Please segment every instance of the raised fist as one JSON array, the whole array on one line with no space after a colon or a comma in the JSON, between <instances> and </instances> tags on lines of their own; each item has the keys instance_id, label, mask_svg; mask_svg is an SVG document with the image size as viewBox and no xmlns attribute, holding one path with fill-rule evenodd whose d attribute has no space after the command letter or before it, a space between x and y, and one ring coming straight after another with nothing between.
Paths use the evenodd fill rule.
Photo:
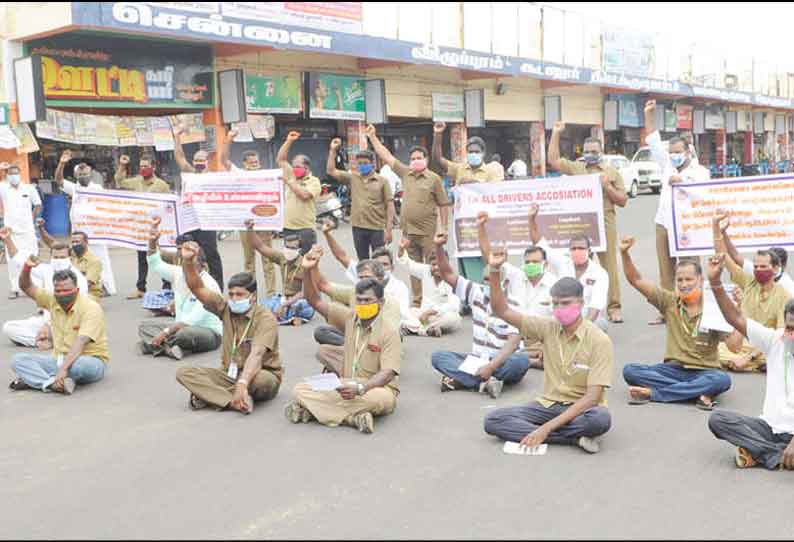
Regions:
<instances>
[{"instance_id":1,"label":"raised fist","mask_svg":"<svg viewBox=\"0 0 794 542\"><path fill-rule=\"evenodd\" d=\"M476 218L478 227L481 227L488 223L489 217L488 213L484 211L482 211L477 214Z\"/></svg>"},{"instance_id":2,"label":"raised fist","mask_svg":"<svg viewBox=\"0 0 794 542\"><path fill-rule=\"evenodd\" d=\"M446 123L442 122L435 122L433 126L433 130L435 134L440 134L444 132L446 128Z\"/></svg>"},{"instance_id":3,"label":"raised fist","mask_svg":"<svg viewBox=\"0 0 794 542\"><path fill-rule=\"evenodd\" d=\"M631 236L624 236L620 241L619 246L620 252L628 252L633 246L635 242L635 238Z\"/></svg>"},{"instance_id":4,"label":"raised fist","mask_svg":"<svg viewBox=\"0 0 794 542\"><path fill-rule=\"evenodd\" d=\"M330 150L334 151L338 150L341 146L341 139L339 138L335 138L331 141L330 146Z\"/></svg>"},{"instance_id":5,"label":"raised fist","mask_svg":"<svg viewBox=\"0 0 794 542\"><path fill-rule=\"evenodd\" d=\"M287 136L287 141L293 142L294 141L300 138L301 135L300 132L294 131L290 131Z\"/></svg>"},{"instance_id":6,"label":"raised fist","mask_svg":"<svg viewBox=\"0 0 794 542\"><path fill-rule=\"evenodd\" d=\"M125 166L129 165L130 161L130 159L128 155L121 155L119 162L121 165Z\"/></svg>"},{"instance_id":7,"label":"raised fist","mask_svg":"<svg viewBox=\"0 0 794 542\"><path fill-rule=\"evenodd\" d=\"M62 154L60 158L60 162L61 164L65 164L69 162L72 158L73 157L72 152L71 150L65 150Z\"/></svg>"},{"instance_id":8,"label":"raised fist","mask_svg":"<svg viewBox=\"0 0 794 542\"><path fill-rule=\"evenodd\" d=\"M656 100L648 100L645 105L644 110L644 112L648 114L654 112L656 108Z\"/></svg>"},{"instance_id":9,"label":"raised fist","mask_svg":"<svg viewBox=\"0 0 794 542\"><path fill-rule=\"evenodd\" d=\"M252 219L246 219L244 223L245 226L248 231L253 231L254 229L254 220Z\"/></svg>"},{"instance_id":10,"label":"raised fist","mask_svg":"<svg viewBox=\"0 0 794 542\"><path fill-rule=\"evenodd\" d=\"M552 132L555 133L559 133L563 131L564 131L565 127L566 126L564 122L558 121L559 122L555 122L552 128Z\"/></svg>"}]
</instances>

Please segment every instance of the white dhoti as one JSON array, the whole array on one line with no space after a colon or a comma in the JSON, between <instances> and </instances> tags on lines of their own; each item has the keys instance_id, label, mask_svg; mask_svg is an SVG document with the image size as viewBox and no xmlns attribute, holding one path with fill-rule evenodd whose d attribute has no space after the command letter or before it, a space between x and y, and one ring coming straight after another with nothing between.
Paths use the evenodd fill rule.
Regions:
<instances>
[{"instance_id":1,"label":"white dhoti","mask_svg":"<svg viewBox=\"0 0 794 542\"><path fill-rule=\"evenodd\" d=\"M26 233L19 233L13 232L11 236L21 262L25 262L30 255L38 256L39 252L38 241L34 232ZM11 289L10 292L19 292L19 276L21 272L21 266L15 264L8 257L8 271Z\"/></svg>"},{"instance_id":2,"label":"white dhoti","mask_svg":"<svg viewBox=\"0 0 794 542\"><path fill-rule=\"evenodd\" d=\"M105 244L91 243L90 249L100 260L102 264L102 274L101 276L102 284L109 295L115 295L117 292L111 262L108 246Z\"/></svg>"},{"instance_id":3,"label":"white dhoti","mask_svg":"<svg viewBox=\"0 0 794 542\"><path fill-rule=\"evenodd\" d=\"M2 333L13 343L28 347L36 347L36 340L41 328L49 324L49 317L47 313L40 315L35 315L29 318L22 320L9 321L4 324L2 328Z\"/></svg>"},{"instance_id":4,"label":"white dhoti","mask_svg":"<svg viewBox=\"0 0 794 542\"><path fill-rule=\"evenodd\" d=\"M428 320L427 325L421 323L419 318L424 311L414 307L410 309L410 317L403 322L403 327L412 333L420 335L427 335L429 330L440 329L444 334L452 332L460 328L462 321L460 314L456 312L448 312L431 316Z\"/></svg>"}]
</instances>

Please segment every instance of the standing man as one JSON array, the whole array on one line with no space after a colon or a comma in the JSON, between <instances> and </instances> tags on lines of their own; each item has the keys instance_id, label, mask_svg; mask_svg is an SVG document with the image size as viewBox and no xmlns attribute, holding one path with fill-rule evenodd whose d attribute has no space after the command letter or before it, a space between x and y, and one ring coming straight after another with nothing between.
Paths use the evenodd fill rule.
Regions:
<instances>
[{"instance_id":1,"label":"standing man","mask_svg":"<svg viewBox=\"0 0 794 542\"><path fill-rule=\"evenodd\" d=\"M701 182L709 180L710 174L708 169L698 165L693 159L689 146L682 137L674 137L669 142L669 153L663 146L660 134L654 123L656 104L655 100L649 100L644 109L646 136L646 143L662 172L661 180L662 188L656 218L656 244L661 289L672 291L674 286L675 262L671 256L667 232L672 225L672 185L687 182ZM664 318L661 314L658 319L649 324L654 325L664 324Z\"/></svg>"},{"instance_id":2,"label":"standing man","mask_svg":"<svg viewBox=\"0 0 794 542\"><path fill-rule=\"evenodd\" d=\"M407 252L410 259L418 263L425 263L434 251L433 237L437 231L446 232L448 227L448 207L450 203L441 177L428 169L428 151L423 147L412 147L409 153L411 166L407 166L395 158L377 137L375 126L368 125L367 134L379 158L400 176L404 193L400 221L402 232L402 238L409 241ZM422 281L412 276L411 281L414 307L419 307L422 303Z\"/></svg>"},{"instance_id":3,"label":"standing man","mask_svg":"<svg viewBox=\"0 0 794 542\"><path fill-rule=\"evenodd\" d=\"M192 237L202 248L210 274L221 289L223 286L223 266L217 244L217 232L198 229L190 232ZM206 150L199 150L193 154L192 164L187 162L181 141L185 128L180 125L175 133L175 147L174 151L175 159L182 173L202 174L208 171L208 164L209 156ZM184 187L184 178L182 182Z\"/></svg>"},{"instance_id":4,"label":"standing man","mask_svg":"<svg viewBox=\"0 0 794 542\"><path fill-rule=\"evenodd\" d=\"M300 237L300 249L302 254L306 254L316 242L315 226L316 220L316 200L319 196L322 189L320 180L312 174L311 162L308 156L301 154L294 155L290 164L289 151L293 143L300 138L300 132L290 131L276 158L278 165L282 168L285 187L284 229L283 233L284 237L294 235Z\"/></svg>"},{"instance_id":5,"label":"standing man","mask_svg":"<svg viewBox=\"0 0 794 542\"><path fill-rule=\"evenodd\" d=\"M150 156L141 156L138 175L132 176L130 172L130 159L128 155L121 155L114 177L116 188L145 193L171 193L168 183L156 176L153 160ZM147 288L148 268L146 251L141 250L137 252L138 264L138 277L135 292L127 296L128 300L143 298Z\"/></svg>"},{"instance_id":6,"label":"standing man","mask_svg":"<svg viewBox=\"0 0 794 542\"><path fill-rule=\"evenodd\" d=\"M553 126L548 155L548 162L551 169L567 175L599 174L603 196L603 208L607 241L607 250L598 254L601 265L607 270L609 277L609 285L607 317L612 323L622 323L620 292L620 280L617 263L617 245L616 206L625 207L628 200L623 179L616 169L602 161L603 156L601 142L598 138L588 137L584 142L584 163L561 158L559 146L560 136L566 125L559 121Z\"/></svg>"},{"instance_id":7,"label":"standing man","mask_svg":"<svg viewBox=\"0 0 794 542\"><path fill-rule=\"evenodd\" d=\"M21 258L26 259L30 256L37 256L39 251L35 230L35 219L40 212L42 203L37 190L32 184L21 184L20 168L16 165L10 165L7 170L7 182L0 184L0 201L4 210L4 226L11 228L11 238ZM19 295L19 267L8 264L8 269L10 284L9 299L17 299Z\"/></svg>"},{"instance_id":8,"label":"standing man","mask_svg":"<svg viewBox=\"0 0 794 542\"><path fill-rule=\"evenodd\" d=\"M353 227L353 237L358 260L370 259L371 252L391 243L395 211L393 195L388 181L375 173L375 154L365 149L356 154L357 173L349 173L336 168L336 154L341 145L341 140L336 138L331 141L327 164L327 174L338 182L350 185L352 203L351 212L351 223Z\"/></svg>"},{"instance_id":9,"label":"standing man","mask_svg":"<svg viewBox=\"0 0 794 542\"><path fill-rule=\"evenodd\" d=\"M527 177L528 171L526 162L522 159L521 155L517 155L515 159L510 166L507 171L507 176L512 179L521 178Z\"/></svg>"},{"instance_id":10,"label":"standing man","mask_svg":"<svg viewBox=\"0 0 794 542\"><path fill-rule=\"evenodd\" d=\"M498 180L505 180L505 171L504 167L501 162L502 159L500 154L494 153L491 158L491 162L486 165L493 170L495 175Z\"/></svg>"}]
</instances>

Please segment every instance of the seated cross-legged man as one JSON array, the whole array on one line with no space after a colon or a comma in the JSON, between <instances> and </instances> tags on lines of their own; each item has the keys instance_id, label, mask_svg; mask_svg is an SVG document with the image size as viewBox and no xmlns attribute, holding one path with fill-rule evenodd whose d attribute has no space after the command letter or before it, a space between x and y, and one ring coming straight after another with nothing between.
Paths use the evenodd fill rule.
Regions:
<instances>
[{"instance_id":1,"label":"seated cross-legged man","mask_svg":"<svg viewBox=\"0 0 794 542\"><path fill-rule=\"evenodd\" d=\"M18 286L42 308L50 312L53 343L53 352L49 354L17 354L12 357L11 366L17 378L10 383L11 390L34 389L72 395L76 386L100 381L104 376L106 364L110 361L104 315L101 307L87 295L78 291L76 274L69 270L57 271L53 276L53 294L33 285L30 271L38 265L37 257L30 256L23 267Z\"/></svg>"},{"instance_id":2,"label":"seated cross-legged man","mask_svg":"<svg viewBox=\"0 0 794 542\"><path fill-rule=\"evenodd\" d=\"M717 396L731 388L731 378L720 369L718 357L719 332L701 329L701 319L703 312L703 283L702 270L698 261L684 260L678 263L675 269L676 292L665 290L650 281L643 279L633 262L629 252L634 243L633 237L624 237L620 243L623 267L628 282L643 295L663 316L667 330L666 346L663 363L651 365L633 363L625 365L623 373L624 379L629 386L630 404L644 404L651 401L664 403L696 400L696 407L705 410L712 410Z\"/></svg>"},{"instance_id":3,"label":"seated cross-legged man","mask_svg":"<svg viewBox=\"0 0 794 542\"><path fill-rule=\"evenodd\" d=\"M374 429L374 417L390 414L395 410L399 388L399 377L402 353L399 331L396 323L385 318L382 312L384 301L384 289L381 283L373 279L364 279L355 286L355 306L353 310L340 304L323 301L312 280L304 280L304 296L320 314L333 325L344 330L344 357L334 371L341 380L341 386L331 391L314 391L309 383L300 384L295 387L292 400L285 409L285 415L293 423L315 421L328 426L349 425L364 433L372 433ZM318 265L319 257L316 250L312 249L303 259L303 267L308 270Z\"/></svg>"},{"instance_id":4,"label":"seated cross-legged man","mask_svg":"<svg viewBox=\"0 0 794 542\"><path fill-rule=\"evenodd\" d=\"M202 304L188 287L181 267L165 263L160 254L158 243L160 237L159 218L156 218L150 234L147 262L150 270L172 285L174 295L175 321L148 320L139 324L138 333L140 338L139 349L142 354L155 356L164 355L180 361L186 353L200 353L215 350L220 346L223 330L221 321L216 315L206 310ZM219 286L208 272L203 251L200 247L196 262L196 270L206 287L213 292L220 295L221 291ZM185 242L176 242L180 247Z\"/></svg>"},{"instance_id":5,"label":"seated cross-legged man","mask_svg":"<svg viewBox=\"0 0 794 542\"><path fill-rule=\"evenodd\" d=\"M303 253L300 233L289 233L284 236L284 250L279 250L267 245L254 231L254 223L252 219L245 222L247 230L243 235L247 236L249 245L264 258L280 267L282 276L283 295L275 294L260 303L273 312L281 325L289 324L298 326L311 320L314 315L314 310L303 297L302 287L303 271L301 264L301 257Z\"/></svg>"},{"instance_id":6,"label":"seated cross-legged man","mask_svg":"<svg viewBox=\"0 0 794 542\"><path fill-rule=\"evenodd\" d=\"M498 398L501 394L504 384L516 384L522 380L529 368L529 360L526 356L516 352L521 342L521 338L516 328L494 315L492 311L490 292L502 287L503 282L489 274L484 274L483 279L492 286L481 286L460 276L453 269L444 249L447 239L447 233L438 233L434 240L436 244L436 259L440 274L446 283L453 287L457 296L468 303L472 311L472 327L473 339L471 351L467 353L440 351L434 352L431 359L433 367L442 374L441 387L442 392L461 389L476 390L488 394L493 398ZM462 370L461 366L470 356L477 358L480 366L474 375Z\"/></svg>"},{"instance_id":7,"label":"seated cross-legged man","mask_svg":"<svg viewBox=\"0 0 794 542\"><path fill-rule=\"evenodd\" d=\"M727 441L737 447L735 461L738 468L747 468L759 465L771 470L780 469L794 470L794 396L790 394L794 388L794 358L791 354L794 349L794 300L788 301L784 309L784 329L771 329L761 323L746 317L731 301L726 294L720 279L723 270L724 254L710 258L708 270L708 278L718 304L727 322L750 341L751 346L763 352L767 361L766 390L762 415L758 417L745 416L737 413L722 411L713 413L709 419L709 427L716 438Z\"/></svg>"},{"instance_id":8,"label":"seated cross-legged man","mask_svg":"<svg viewBox=\"0 0 794 542\"><path fill-rule=\"evenodd\" d=\"M421 282L421 307L410 307L411 318L402 323L402 327L405 332L422 336L439 337L443 334L450 333L460 328L462 321L460 313L461 303L453 288L442 278L435 253L427 255L428 263L419 263L410 258L407 251L411 245L412 241L404 237L400 242L398 263L407 268L411 277Z\"/></svg>"},{"instance_id":9,"label":"seated cross-legged man","mask_svg":"<svg viewBox=\"0 0 794 542\"><path fill-rule=\"evenodd\" d=\"M595 438L607 432L611 425L611 416L607 409L606 388L610 388L613 368L613 346L610 338L593 323L583 316L584 289L580 282L570 276L559 280L551 289L554 319L524 315L510 307L501 288L492 288L491 304L495 315L518 329L526 343L541 343L543 348L544 370L543 394L529 405L498 409L488 414L484 421L484 430L488 434L532 448L544 443L577 445L588 453L597 453L601 446ZM491 283L498 281L500 267L507 261L504 249L490 253Z\"/></svg>"},{"instance_id":10,"label":"seated cross-legged man","mask_svg":"<svg viewBox=\"0 0 794 542\"><path fill-rule=\"evenodd\" d=\"M278 324L272 312L256 303L257 283L250 273L240 273L231 277L227 286L228 299L206 287L197 267L199 247L195 242L183 244L181 251L183 273L189 289L207 310L219 317L223 323L222 360L220 369L194 367L177 369L176 380L190 392L190 407L196 411L211 405L219 410L228 409L247 414L253 412L254 402L271 400L277 395L282 379L282 367L279 354L278 335Z\"/></svg>"}]
</instances>

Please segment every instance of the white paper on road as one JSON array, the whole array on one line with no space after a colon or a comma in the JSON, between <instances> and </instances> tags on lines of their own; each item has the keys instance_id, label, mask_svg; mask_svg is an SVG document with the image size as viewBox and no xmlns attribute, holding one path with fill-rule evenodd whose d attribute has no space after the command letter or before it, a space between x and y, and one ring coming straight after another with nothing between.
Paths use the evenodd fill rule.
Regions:
<instances>
[{"instance_id":1,"label":"white paper on road","mask_svg":"<svg viewBox=\"0 0 794 542\"><path fill-rule=\"evenodd\" d=\"M468 355L465 359L461 364L458 369L463 372L467 373L473 376L476 375L478 370L488 364L490 360L483 359L479 357L472 355Z\"/></svg>"},{"instance_id":2,"label":"white paper on road","mask_svg":"<svg viewBox=\"0 0 794 542\"><path fill-rule=\"evenodd\" d=\"M324 374L315 375L305 378L304 381L311 386L313 391L331 391L335 390L341 386L341 382L336 374L332 373L322 373Z\"/></svg>"},{"instance_id":3,"label":"white paper on road","mask_svg":"<svg viewBox=\"0 0 794 542\"><path fill-rule=\"evenodd\" d=\"M703 294L704 298L703 313L701 319L699 330L704 331L710 330L728 333L732 332L734 329L725 319L720 309L713 292L711 289L704 289ZM730 295L729 287L726 287L726 293Z\"/></svg>"},{"instance_id":4,"label":"white paper on road","mask_svg":"<svg viewBox=\"0 0 794 542\"><path fill-rule=\"evenodd\" d=\"M506 441L503 448L503 452L508 454L541 456L546 454L548 448L548 444L542 444L536 447L530 448L522 446L518 443Z\"/></svg>"}]
</instances>

